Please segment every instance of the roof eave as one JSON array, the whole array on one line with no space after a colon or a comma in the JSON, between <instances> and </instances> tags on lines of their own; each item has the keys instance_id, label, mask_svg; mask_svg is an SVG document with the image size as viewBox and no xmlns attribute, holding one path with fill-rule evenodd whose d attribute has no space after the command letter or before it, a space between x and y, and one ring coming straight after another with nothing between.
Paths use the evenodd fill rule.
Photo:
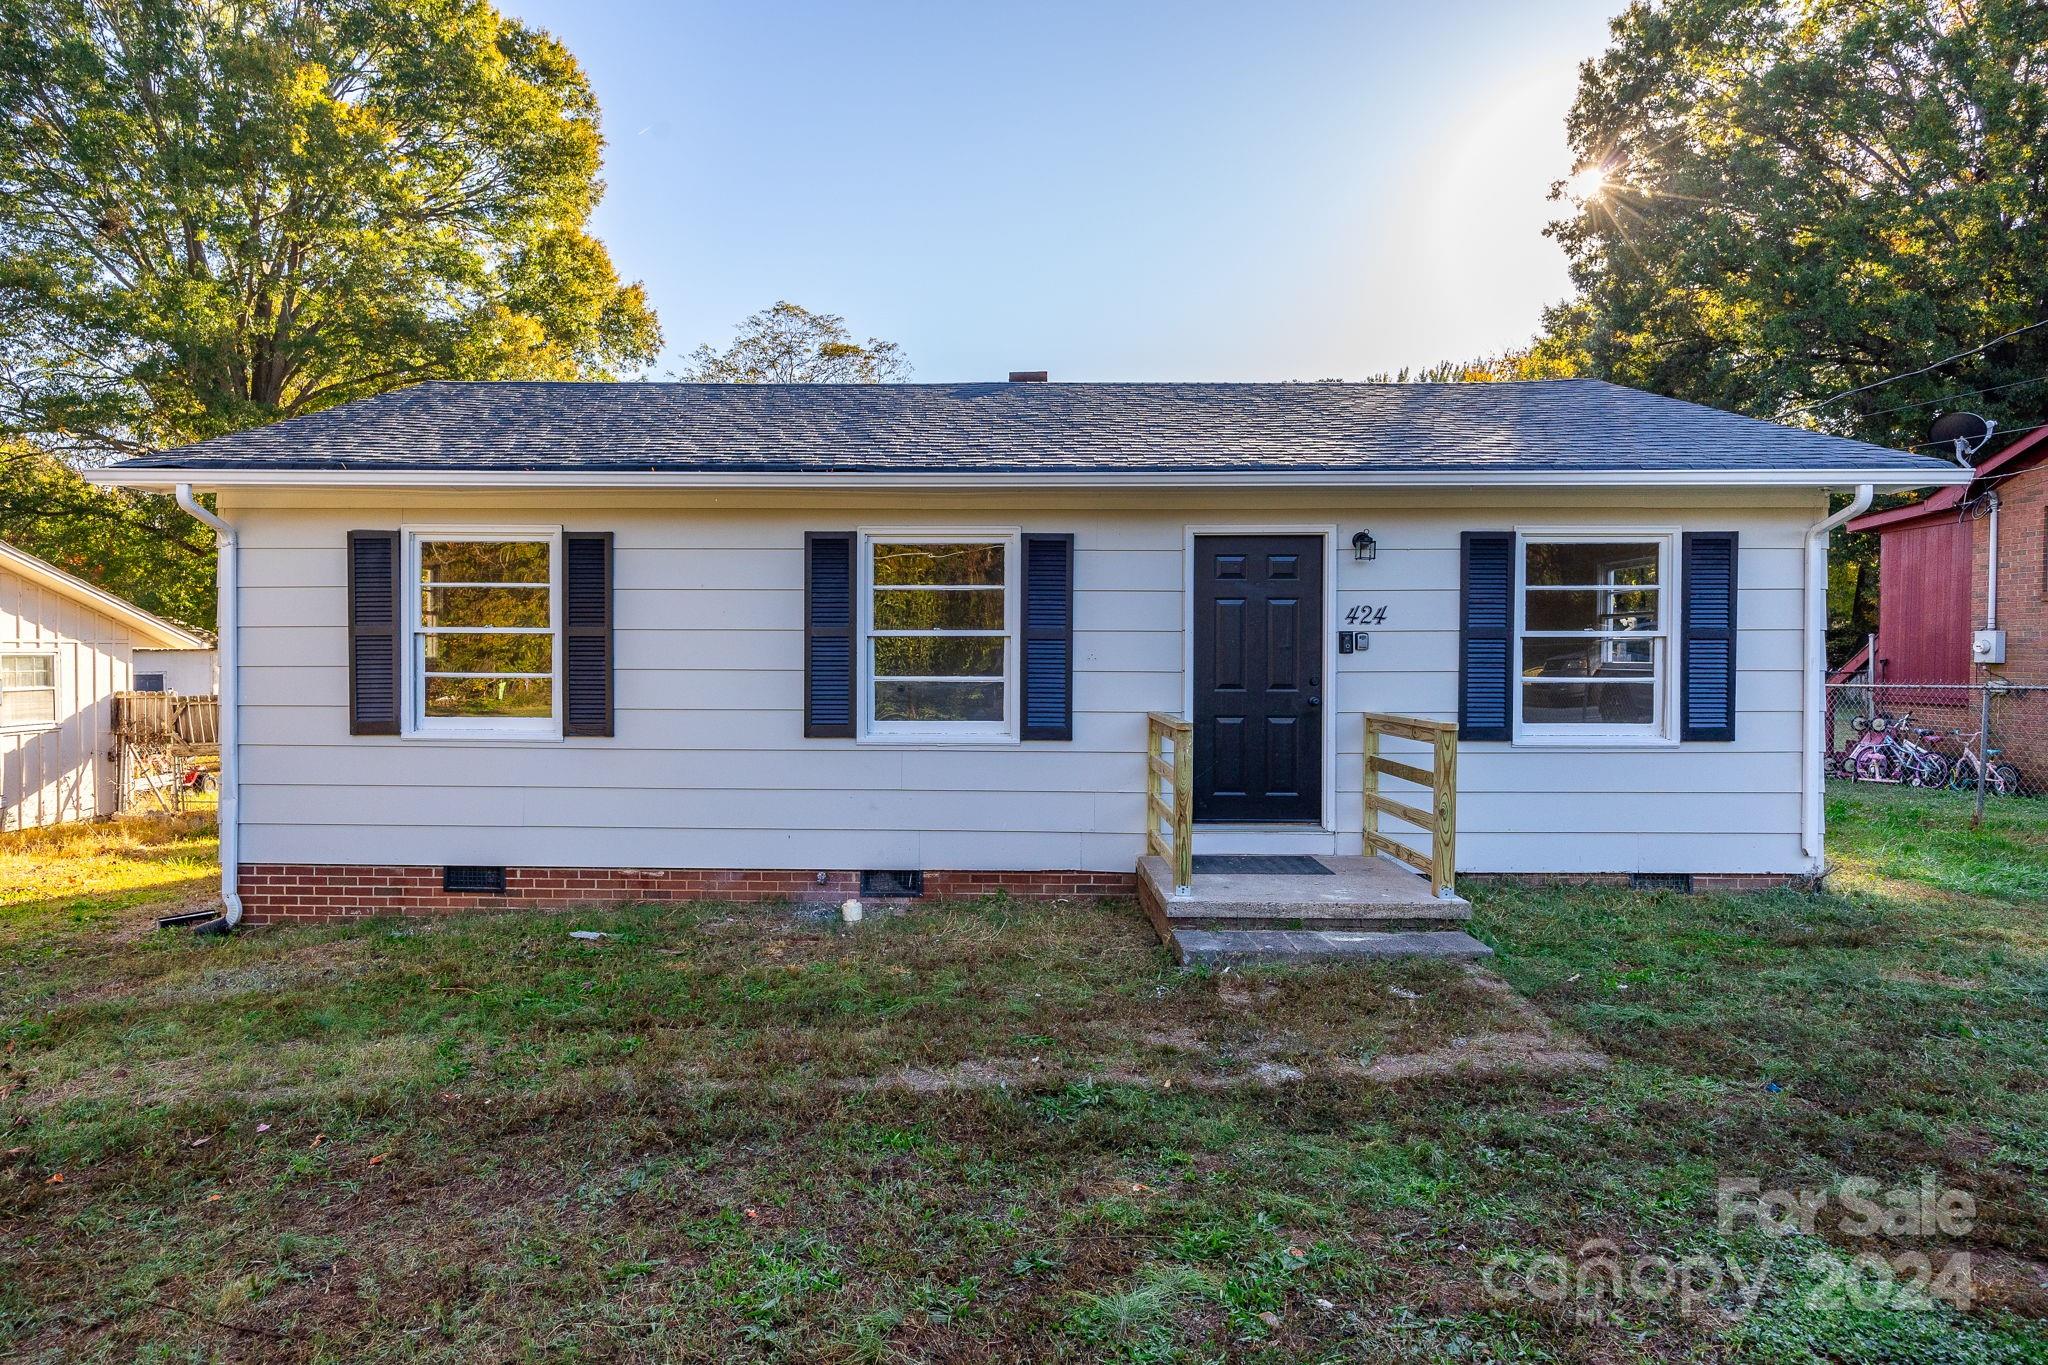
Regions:
<instances>
[{"instance_id":1,"label":"roof eave","mask_svg":"<svg viewBox=\"0 0 2048 1365\"><path fill-rule=\"evenodd\" d=\"M86 477L97 484L144 489L169 489L184 483L201 490L248 488L398 488L600 490L606 489L757 490L836 488L889 489L1180 487L1211 488L1652 488L1663 487L1836 489L1869 484L1888 492L1968 483L1971 472L1930 461L1928 468L1816 469L1806 468L1574 471L1542 470L1462 471L1140 470L806 471L501 469L494 470L112 467L87 472Z\"/></svg>"}]
</instances>

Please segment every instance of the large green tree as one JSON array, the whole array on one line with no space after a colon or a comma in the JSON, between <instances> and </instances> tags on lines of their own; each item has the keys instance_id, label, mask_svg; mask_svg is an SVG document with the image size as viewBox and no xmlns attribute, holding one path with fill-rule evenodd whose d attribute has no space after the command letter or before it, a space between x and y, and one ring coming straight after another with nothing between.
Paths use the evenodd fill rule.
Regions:
<instances>
[{"instance_id":1,"label":"large green tree","mask_svg":"<svg viewBox=\"0 0 2048 1365\"><path fill-rule=\"evenodd\" d=\"M560 43L477 0L0 0L0 435L17 435L77 463L204 438L431 378L597 378L645 366L659 348L658 327L639 286L624 284L586 223L600 193L598 109L583 73Z\"/></svg>"},{"instance_id":2,"label":"large green tree","mask_svg":"<svg viewBox=\"0 0 2048 1365\"><path fill-rule=\"evenodd\" d=\"M1550 229L1569 256L1578 296L1551 311L1537 351L1621 383L1892 445L1918 446L1938 411L1971 408L2013 429L2048 420L2048 316L2048 6L2033 0L1639 0L1613 21L1608 51L1585 65L1567 131L1583 173L1558 191L1576 212ZM1874 583L1867 547L1850 547L1837 586L1837 630L1848 640L1874 625ZM1973 354L1884 386L1835 397L1969 350Z\"/></svg>"},{"instance_id":3,"label":"large green tree","mask_svg":"<svg viewBox=\"0 0 2048 1365\"><path fill-rule=\"evenodd\" d=\"M36 555L170 620L212 630L214 538L211 532L183 512L169 497L92 487L65 461L24 442L0 442L0 540Z\"/></svg>"},{"instance_id":4,"label":"large green tree","mask_svg":"<svg viewBox=\"0 0 2048 1365\"><path fill-rule=\"evenodd\" d=\"M2037 329L1926 374L1832 402L1829 396L1918 368L2048 317L2048 6L2028 0L1641 0L1613 21L1609 50L1585 66L1567 130L1580 165L1605 171L1604 184L1551 230L1568 254L1580 297L1552 315L1552 337L1580 345L1595 373L1757 415L1777 415L1891 445L1921 443L1937 401L1970 389L1969 405L2017 425L2048 410L2040 378L2048 372L2048 328Z\"/></svg>"}]
</instances>

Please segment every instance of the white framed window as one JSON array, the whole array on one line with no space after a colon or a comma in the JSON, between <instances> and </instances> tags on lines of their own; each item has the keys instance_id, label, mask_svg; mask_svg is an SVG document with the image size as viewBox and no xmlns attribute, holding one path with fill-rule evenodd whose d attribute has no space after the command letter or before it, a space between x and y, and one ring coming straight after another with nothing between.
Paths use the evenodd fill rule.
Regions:
<instances>
[{"instance_id":1,"label":"white framed window","mask_svg":"<svg viewBox=\"0 0 2048 1365\"><path fill-rule=\"evenodd\" d=\"M37 651L0 653L0 730L33 730L51 728L57 723L57 659L54 652Z\"/></svg>"},{"instance_id":2,"label":"white framed window","mask_svg":"<svg viewBox=\"0 0 2048 1365\"><path fill-rule=\"evenodd\" d=\"M524 529L421 528L407 533L408 732L417 734L541 736L561 734L560 528Z\"/></svg>"},{"instance_id":3,"label":"white framed window","mask_svg":"<svg viewBox=\"0 0 2048 1365\"><path fill-rule=\"evenodd\" d=\"M1004 740L1016 737L1017 685L1016 655L1019 540L1017 531L919 531L863 531L860 536L861 726L863 737L884 740Z\"/></svg>"},{"instance_id":4,"label":"white framed window","mask_svg":"<svg viewBox=\"0 0 2048 1365\"><path fill-rule=\"evenodd\" d=\"M1517 739L1540 742L1667 741L1672 669L1671 620L1675 532L1602 531L1596 532L1522 532L1516 556L1516 692L1514 700Z\"/></svg>"}]
</instances>

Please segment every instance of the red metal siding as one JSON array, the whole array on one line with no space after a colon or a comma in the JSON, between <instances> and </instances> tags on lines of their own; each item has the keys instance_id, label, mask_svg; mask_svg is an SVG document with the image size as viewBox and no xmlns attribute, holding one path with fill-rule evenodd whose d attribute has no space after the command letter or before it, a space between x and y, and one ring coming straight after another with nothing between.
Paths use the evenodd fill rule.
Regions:
<instances>
[{"instance_id":1,"label":"red metal siding","mask_svg":"<svg viewBox=\"0 0 2048 1365\"><path fill-rule=\"evenodd\" d=\"M1971 605L1971 524L1951 515L1885 532L1881 542L1878 653L1878 681L1956 683L1970 681Z\"/></svg>"}]
</instances>

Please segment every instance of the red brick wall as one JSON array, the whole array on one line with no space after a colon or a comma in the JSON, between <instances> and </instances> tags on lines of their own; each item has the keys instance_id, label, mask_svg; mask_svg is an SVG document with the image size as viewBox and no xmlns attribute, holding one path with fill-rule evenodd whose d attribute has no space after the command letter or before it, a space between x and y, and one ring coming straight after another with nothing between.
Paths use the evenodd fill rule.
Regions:
<instances>
[{"instance_id":1,"label":"red brick wall","mask_svg":"<svg viewBox=\"0 0 2048 1365\"><path fill-rule=\"evenodd\" d=\"M859 873L833 871L821 884L815 872L776 870L509 868L505 895L448 894L442 891L440 867L282 864L242 864L239 882L246 924L388 915L431 915L481 910L695 899L741 901L787 900L838 901L858 895ZM1055 871L927 871L924 878L927 899L968 898L999 891L1028 899L1085 899L1134 895L1135 874L1059 870Z\"/></svg>"},{"instance_id":2,"label":"red brick wall","mask_svg":"<svg viewBox=\"0 0 2048 1365\"><path fill-rule=\"evenodd\" d=\"M2001 668L1973 670L1978 681L1988 672L2017 684L2048 684L2048 552L2048 463L2037 463L1995 484L2000 500L2000 543L1998 581L1998 620L2007 637L2007 663ZM2048 773L2048 699L2038 696L1995 702L1996 737L2006 759L2018 765L2027 778L2038 784ZM1971 622L1973 629L1983 623L1987 604L1986 571L1989 553L1989 518L1981 515L1972 522ZM1977 726L1973 715L1967 728Z\"/></svg>"}]
</instances>

